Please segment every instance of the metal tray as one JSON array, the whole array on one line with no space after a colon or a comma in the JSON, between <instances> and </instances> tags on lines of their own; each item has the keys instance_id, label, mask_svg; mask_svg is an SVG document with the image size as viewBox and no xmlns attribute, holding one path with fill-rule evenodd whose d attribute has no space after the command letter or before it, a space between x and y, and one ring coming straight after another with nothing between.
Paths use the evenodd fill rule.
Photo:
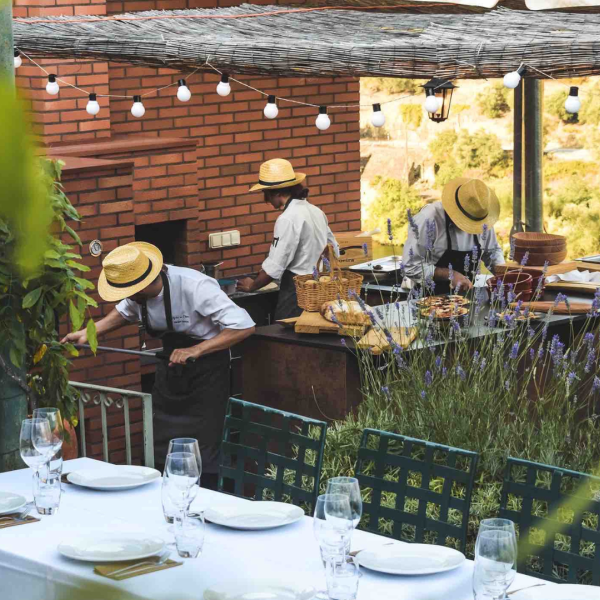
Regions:
<instances>
[{"instance_id":1,"label":"metal tray","mask_svg":"<svg viewBox=\"0 0 600 600\"><path fill-rule=\"evenodd\" d=\"M402 262L402 256L390 256L377 259L355 265L349 266L349 270L367 272L376 274L379 273L391 273L399 270Z\"/></svg>"}]
</instances>

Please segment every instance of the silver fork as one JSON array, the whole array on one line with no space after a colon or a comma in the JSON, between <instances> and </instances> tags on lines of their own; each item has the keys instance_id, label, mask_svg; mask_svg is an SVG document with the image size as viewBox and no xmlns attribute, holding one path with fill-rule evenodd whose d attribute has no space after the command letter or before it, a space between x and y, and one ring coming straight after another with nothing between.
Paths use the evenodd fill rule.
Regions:
<instances>
[{"instance_id":1,"label":"silver fork","mask_svg":"<svg viewBox=\"0 0 600 600\"><path fill-rule=\"evenodd\" d=\"M111 573L110 576L118 579L132 574L140 570L146 570L151 567L160 566L166 563L170 555L170 550L167 550L160 554L157 560L145 560L128 566Z\"/></svg>"},{"instance_id":2,"label":"silver fork","mask_svg":"<svg viewBox=\"0 0 600 600\"><path fill-rule=\"evenodd\" d=\"M17 513L6 515L0 517L0 523L7 521L11 521L20 522L24 521L35 505L33 501L28 503Z\"/></svg>"}]
</instances>

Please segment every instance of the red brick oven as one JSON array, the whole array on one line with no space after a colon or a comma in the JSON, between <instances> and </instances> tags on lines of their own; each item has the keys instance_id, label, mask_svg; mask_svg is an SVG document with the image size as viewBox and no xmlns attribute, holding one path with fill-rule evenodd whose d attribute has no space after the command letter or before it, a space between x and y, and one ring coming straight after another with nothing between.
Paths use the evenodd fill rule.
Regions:
<instances>
[{"instance_id":1,"label":"red brick oven","mask_svg":"<svg viewBox=\"0 0 600 600\"><path fill-rule=\"evenodd\" d=\"M85 262L92 268L89 278L97 280L102 258L90 256L88 245L92 239L101 239L105 254L118 245L157 234L149 224L168 224L163 238L166 249L180 266L199 267L203 261L222 260L225 276L257 271L268 249L276 213L262 203L262 196L248 194L249 184L254 181L261 161L276 157L289 158L297 169L307 172L312 201L326 211L334 232L360 229L359 109L332 111L332 127L320 133L314 125L316 114L313 108L281 103L277 120L263 118L264 97L232 83L232 93L224 99L216 94L217 73L196 74L188 79L193 98L185 104L176 100L176 85L143 99L147 114L139 120L130 114L131 99L99 98L101 112L95 117L86 114L87 95L63 85L57 98L45 92L47 77L26 59L16 73L18 90L31 101L32 117L37 135L50 156L59 157L66 162L63 181L67 194L84 218L78 229L82 239ZM98 94L134 95L167 85L182 77L179 72L113 63L48 59L40 62L50 73ZM144 10L229 6L242 4L236 0L124 0L15 0L14 17L61 15L101 15ZM275 78L239 75L243 81L274 94L316 104L359 104L359 79ZM71 380L130 389L141 389L142 369L138 358L119 355L82 356L74 361ZM208 249L208 233L238 228L242 245L218 251ZM111 413L111 462L125 459L120 415ZM101 342L109 345L139 349L139 329L133 325ZM88 454L98 456L101 450L99 423L87 423ZM101 303L94 316L105 314L111 307Z\"/></svg>"}]
</instances>

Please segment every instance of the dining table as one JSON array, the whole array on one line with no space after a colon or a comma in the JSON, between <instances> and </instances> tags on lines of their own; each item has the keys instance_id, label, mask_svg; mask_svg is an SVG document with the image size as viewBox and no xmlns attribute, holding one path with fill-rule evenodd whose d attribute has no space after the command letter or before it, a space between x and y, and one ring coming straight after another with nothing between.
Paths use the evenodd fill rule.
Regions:
<instances>
[{"instance_id":1,"label":"dining table","mask_svg":"<svg viewBox=\"0 0 600 600\"><path fill-rule=\"evenodd\" d=\"M182 566L152 572L117 582L94 573L94 564L65 558L57 551L57 546L78 536L141 533L172 541L172 533L163 515L160 478L143 486L124 491L99 491L64 483L59 511L53 515L38 515L34 508L31 514L41 520L0 530L0 600L109 600L113 599L202 600L206 589L224 582L276 582L320 589L325 588L325 575L318 545L313 533L313 520L308 514L293 524L273 529L254 531L232 529L208 523L202 555L195 559L179 559L175 550L170 558L184 562ZM396 576L363 569L357 600L473 600L472 585L473 561L465 560L459 567L446 572L424 576ZM191 506L191 511L240 506L249 500L201 488ZM0 490L20 494L32 500L32 470L24 469L0 474ZM394 540L358 529L352 537L352 550L375 548ZM87 458L80 458L64 462L63 473L84 469L109 469L107 463ZM518 573L511 589L515 590L544 582Z\"/></svg>"}]
</instances>

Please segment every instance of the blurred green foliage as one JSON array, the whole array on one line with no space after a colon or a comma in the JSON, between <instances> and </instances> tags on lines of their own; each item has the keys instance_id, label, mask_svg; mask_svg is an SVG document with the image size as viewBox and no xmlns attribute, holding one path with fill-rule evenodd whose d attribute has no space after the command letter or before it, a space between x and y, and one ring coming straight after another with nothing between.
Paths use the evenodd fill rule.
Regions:
<instances>
[{"instance_id":1,"label":"blurred green foliage","mask_svg":"<svg viewBox=\"0 0 600 600\"><path fill-rule=\"evenodd\" d=\"M423 113L423 108L421 104L403 104L399 107L402 120L407 126L416 129L418 129L422 121Z\"/></svg>"},{"instance_id":2,"label":"blurred green foliage","mask_svg":"<svg viewBox=\"0 0 600 600\"><path fill-rule=\"evenodd\" d=\"M361 78L361 82L373 92L384 92L390 94L416 94L422 91L420 87L424 81L418 80L393 78L371 77Z\"/></svg>"},{"instance_id":3,"label":"blurred green foliage","mask_svg":"<svg viewBox=\"0 0 600 600\"><path fill-rule=\"evenodd\" d=\"M564 123L578 123L578 114L571 114L566 111L564 106L568 95L568 90L559 90L548 97L545 101L545 112L550 115L558 119Z\"/></svg>"},{"instance_id":4,"label":"blurred green foliage","mask_svg":"<svg viewBox=\"0 0 600 600\"><path fill-rule=\"evenodd\" d=\"M501 82L496 82L479 93L476 98L476 103L481 114L489 118L495 119L503 117L510 110L509 97L509 91Z\"/></svg>"}]
</instances>

